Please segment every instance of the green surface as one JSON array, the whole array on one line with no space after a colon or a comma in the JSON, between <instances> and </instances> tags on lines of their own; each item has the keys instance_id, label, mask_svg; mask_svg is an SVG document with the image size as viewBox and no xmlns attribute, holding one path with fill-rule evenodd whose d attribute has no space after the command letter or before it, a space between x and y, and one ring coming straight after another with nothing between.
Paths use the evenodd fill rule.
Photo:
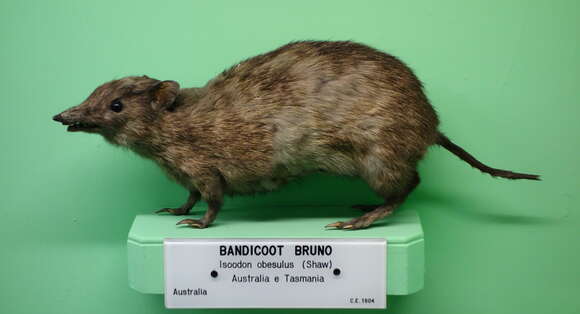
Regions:
<instances>
[{"instance_id":1,"label":"green surface","mask_svg":"<svg viewBox=\"0 0 580 314\"><path fill-rule=\"evenodd\" d=\"M184 86L199 85L237 61L296 39L354 39L393 53L411 65L425 83L427 93L441 116L442 128L453 140L493 166L542 174L543 182L512 182L483 176L440 148L432 148L420 169L423 182L402 208L418 210L424 228L426 263L425 287L414 295L389 298L389 313L487 313L578 314L580 286L580 192L580 85L580 1L305 1L40 1L4 0L0 2L0 148L0 247L0 313L165 313L162 296L141 294L127 286L127 233L135 216L163 207L180 205L187 193L170 181L150 162L109 145L97 136L67 133L49 118L64 108L80 103L99 83L134 73L178 81ZM226 200L229 207L260 209L297 205L345 205L376 201L362 181L320 176L291 184L276 193Z\"/></svg>"},{"instance_id":2,"label":"green surface","mask_svg":"<svg viewBox=\"0 0 580 314\"><path fill-rule=\"evenodd\" d=\"M419 219L415 211L408 210L402 211L390 218L376 223L370 228L353 232L346 232L342 230L323 228L329 223L337 221L345 221L362 214L361 211L344 207L281 207L269 206L254 210L248 210L244 208L226 209L220 212L220 220L214 224L214 227L193 231L185 225L176 227L175 223L185 218L181 216L146 214L137 216L134 222L128 237L131 240L143 243L161 243L163 238L186 238L190 237L203 238L222 238L226 237L243 238L269 237L300 238L341 238L348 237L379 238L386 237L390 243L401 244L424 238ZM199 217L202 212L192 214ZM280 213L283 209L288 212Z\"/></svg>"},{"instance_id":3,"label":"green surface","mask_svg":"<svg viewBox=\"0 0 580 314\"><path fill-rule=\"evenodd\" d=\"M280 216L279 207L264 207L259 210L236 209L224 210L220 215L220 222L209 228L192 232L190 228L185 226L176 228L175 223L182 219L182 216L137 215L128 235L128 261L129 283L132 288L144 293L163 293L163 239L168 238L346 238L350 237L369 238L386 238L388 243L387 262L387 295L405 295L417 292L424 286L424 246L423 233L418 215L415 211L408 210L402 211L389 219L376 224L371 228L354 232L322 228L330 221L346 220L361 213L357 210L334 207L296 207L286 208L286 214Z\"/></svg>"}]
</instances>

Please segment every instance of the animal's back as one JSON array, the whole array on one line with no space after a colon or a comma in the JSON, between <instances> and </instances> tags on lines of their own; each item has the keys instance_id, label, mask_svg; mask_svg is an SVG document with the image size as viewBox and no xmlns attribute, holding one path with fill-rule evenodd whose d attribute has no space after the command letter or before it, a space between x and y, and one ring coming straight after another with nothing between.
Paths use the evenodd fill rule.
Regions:
<instances>
[{"instance_id":1,"label":"animal's back","mask_svg":"<svg viewBox=\"0 0 580 314\"><path fill-rule=\"evenodd\" d=\"M270 166L266 171L255 171L256 167L248 167L248 176L234 166L224 164L225 177L238 189L248 189L246 180L261 181L255 186L269 186L273 189L288 178L319 170L340 174L367 177L369 173L379 171L392 171L393 167L414 168L415 164L435 141L438 121L435 113L422 91L421 84L408 67L394 57L364 45L351 42L323 42L307 41L288 44L271 52L248 59L230 68L208 83L205 104L214 112L214 118L225 123L217 123L221 135L230 134L232 140L245 132L253 133L253 142L239 143L246 151L261 150L270 157L255 161ZM209 108L197 108L206 112Z\"/></svg>"}]
</instances>

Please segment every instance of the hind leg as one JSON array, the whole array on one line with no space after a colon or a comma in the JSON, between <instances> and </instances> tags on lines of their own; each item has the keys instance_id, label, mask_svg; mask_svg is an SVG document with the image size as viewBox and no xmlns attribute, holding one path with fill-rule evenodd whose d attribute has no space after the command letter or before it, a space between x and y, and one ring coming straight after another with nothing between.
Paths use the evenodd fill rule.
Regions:
<instances>
[{"instance_id":1,"label":"hind leg","mask_svg":"<svg viewBox=\"0 0 580 314\"><path fill-rule=\"evenodd\" d=\"M351 208L356 209L358 209L364 212L370 212L382 206L387 205L391 203L391 197L385 197L385 202L380 204L356 204L351 206ZM412 178L409 182L408 188L404 192L399 194L404 194L408 195L409 194L417 187L420 182L420 178L417 172L414 172Z\"/></svg>"},{"instance_id":2,"label":"hind leg","mask_svg":"<svg viewBox=\"0 0 580 314\"><path fill-rule=\"evenodd\" d=\"M339 229L359 229L367 227L375 221L390 215L399 206L416 187L420 181L417 171L413 171L412 175L395 180L388 180L387 183L380 184L377 188L377 192L385 198L385 203L378 205L359 205L362 210L368 209L369 211L363 215L346 222L339 221L328 225L325 227L333 227Z\"/></svg>"},{"instance_id":3,"label":"hind leg","mask_svg":"<svg viewBox=\"0 0 580 314\"><path fill-rule=\"evenodd\" d=\"M181 206L177 208L163 208L156 211L155 213L160 213L167 212L174 215L187 215L200 198L200 193L197 191L190 191L190 193L187 201Z\"/></svg>"}]
</instances>

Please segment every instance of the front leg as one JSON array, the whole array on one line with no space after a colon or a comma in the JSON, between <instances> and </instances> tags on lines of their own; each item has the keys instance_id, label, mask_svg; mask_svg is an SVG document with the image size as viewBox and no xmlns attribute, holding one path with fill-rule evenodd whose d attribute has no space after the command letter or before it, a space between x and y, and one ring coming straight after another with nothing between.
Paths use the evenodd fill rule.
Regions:
<instances>
[{"instance_id":1,"label":"front leg","mask_svg":"<svg viewBox=\"0 0 580 314\"><path fill-rule=\"evenodd\" d=\"M207 177L205 182L197 184L197 186L201 194L201 198L208 203L208 209L204 215L201 219L185 219L178 222L177 225L186 224L193 228L205 228L214 221L218 213L221 208L223 201L223 187L220 179L218 177L209 179Z\"/></svg>"},{"instance_id":2,"label":"front leg","mask_svg":"<svg viewBox=\"0 0 580 314\"><path fill-rule=\"evenodd\" d=\"M166 212L170 213L174 215L187 215L192 208L197 202L200 198L200 192L196 191L190 191L189 193L188 200L184 204L177 208L163 208L156 211L155 213L161 213Z\"/></svg>"}]
</instances>

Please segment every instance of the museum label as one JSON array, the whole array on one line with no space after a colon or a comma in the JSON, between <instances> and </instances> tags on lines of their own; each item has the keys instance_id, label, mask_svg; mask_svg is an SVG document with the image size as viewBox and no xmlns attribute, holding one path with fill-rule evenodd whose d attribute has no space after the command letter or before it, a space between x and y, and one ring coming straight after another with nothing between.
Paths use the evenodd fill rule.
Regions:
<instances>
[{"instance_id":1,"label":"museum label","mask_svg":"<svg viewBox=\"0 0 580 314\"><path fill-rule=\"evenodd\" d=\"M386 308L386 239L277 239L164 239L165 304L166 308Z\"/></svg>"}]
</instances>

